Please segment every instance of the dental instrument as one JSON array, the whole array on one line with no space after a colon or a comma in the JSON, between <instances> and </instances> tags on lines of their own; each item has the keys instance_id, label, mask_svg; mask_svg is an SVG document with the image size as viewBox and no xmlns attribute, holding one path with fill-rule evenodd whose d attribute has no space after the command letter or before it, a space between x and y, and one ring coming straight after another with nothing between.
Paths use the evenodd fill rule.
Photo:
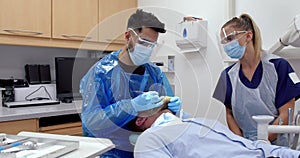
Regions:
<instances>
[{"instance_id":1,"label":"dental instrument","mask_svg":"<svg viewBox=\"0 0 300 158\"><path fill-rule=\"evenodd\" d=\"M288 108L288 125L292 125L293 123L293 109L292 108ZM289 133L288 136L288 146L290 146L290 145L291 139L290 141L291 137L291 133Z\"/></svg>"},{"instance_id":2,"label":"dental instrument","mask_svg":"<svg viewBox=\"0 0 300 158\"><path fill-rule=\"evenodd\" d=\"M1 143L6 140L6 134L2 133L0 133L0 143Z\"/></svg>"},{"instance_id":3,"label":"dental instrument","mask_svg":"<svg viewBox=\"0 0 300 158\"><path fill-rule=\"evenodd\" d=\"M24 138L24 139L12 142L5 145L0 146L0 152L7 149L14 147L16 147L22 145L24 144L22 143L24 143L30 138Z\"/></svg>"},{"instance_id":4,"label":"dental instrument","mask_svg":"<svg viewBox=\"0 0 300 158\"><path fill-rule=\"evenodd\" d=\"M279 118L279 120L278 125L282 125L283 123L283 122L282 118ZM277 144L280 144L280 135L278 135L277 138Z\"/></svg>"}]
</instances>

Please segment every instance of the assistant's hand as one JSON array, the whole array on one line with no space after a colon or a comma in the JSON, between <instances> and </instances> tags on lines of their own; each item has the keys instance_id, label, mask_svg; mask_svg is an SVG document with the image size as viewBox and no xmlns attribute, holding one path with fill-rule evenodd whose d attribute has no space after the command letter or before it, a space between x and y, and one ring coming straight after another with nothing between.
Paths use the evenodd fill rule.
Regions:
<instances>
[{"instance_id":1,"label":"assistant's hand","mask_svg":"<svg viewBox=\"0 0 300 158\"><path fill-rule=\"evenodd\" d=\"M154 91L148 91L150 92L146 92L142 94L141 94L135 98L131 100L132 105L133 107L137 112L149 110L160 106L163 105L164 102L161 100L165 97L159 97L158 92Z\"/></svg>"},{"instance_id":2,"label":"assistant's hand","mask_svg":"<svg viewBox=\"0 0 300 158\"><path fill-rule=\"evenodd\" d=\"M176 114L180 111L182 103L181 105L181 99L178 97L171 97L170 102L169 104L168 102L168 109L172 111L172 112Z\"/></svg>"}]
</instances>

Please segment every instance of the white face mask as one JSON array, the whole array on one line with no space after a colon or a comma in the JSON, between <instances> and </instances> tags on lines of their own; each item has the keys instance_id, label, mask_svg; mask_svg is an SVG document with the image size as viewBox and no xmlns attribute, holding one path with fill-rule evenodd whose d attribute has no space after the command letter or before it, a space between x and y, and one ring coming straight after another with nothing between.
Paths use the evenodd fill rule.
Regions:
<instances>
[{"instance_id":1,"label":"white face mask","mask_svg":"<svg viewBox=\"0 0 300 158\"><path fill-rule=\"evenodd\" d=\"M138 43L136 43L133 51L131 53L128 48L129 55L133 63L138 66L142 65L149 62L153 49L152 47L147 47L142 45Z\"/></svg>"},{"instance_id":2,"label":"white face mask","mask_svg":"<svg viewBox=\"0 0 300 158\"><path fill-rule=\"evenodd\" d=\"M129 136L129 140L132 145L135 145L137 140L141 133L142 132L134 132Z\"/></svg>"},{"instance_id":3,"label":"white face mask","mask_svg":"<svg viewBox=\"0 0 300 158\"><path fill-rule=\"evenodd\" d=\"M156 120L152 125L151 127L153 127L165 124L175 120L178 120L178 118L174 115L170 113L166 112L168 113L162 113Z\"/></svg>"}]
</instances>

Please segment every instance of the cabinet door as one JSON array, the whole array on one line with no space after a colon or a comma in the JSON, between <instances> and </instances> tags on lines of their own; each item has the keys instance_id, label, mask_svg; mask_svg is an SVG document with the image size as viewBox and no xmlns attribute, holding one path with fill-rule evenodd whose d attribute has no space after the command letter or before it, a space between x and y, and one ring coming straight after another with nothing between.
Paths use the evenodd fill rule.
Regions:
<instances>
[{"instance_id":1,"label":"cabinet door","mask_svg":"<svg viewBox=\"0 0 300 158\"><path fill-rule=\"evenodd\" d=\"M99 0L99 41L102 42L108 42L123 43L125 42L124 37L124 33L126 30L127 25L127 21L131 14L135 12L136 10L137 4L137 0Z\"/></svg>"},{"instance_id":2,"label":"cabinet door","mask_svg":"<svg viewBox=\"0 0 300 158\"><path fill-rule=\"evenodd\" d=\"M51 0L0 0L0 34L8 34L28 36L51 37Z\"/></svg>"},{"instance_id":3,"label":"cabinet door","mask_svg":"<svg viewBox=\"0 0 300 158\"><path fill-rule=\"evenodd\" d=\"M26 120L20 120L14 121L0 122L0 133L15 134L16 134L22 131L26 131L37 132L38 130L38 119L30 119Z\"/></svg>"},{"instance_id":4,"label":"cabinet door","mask_svg":"<svg viewBox=\"0 0 300 158\"><path fill-rule=\"evenodd\" d=\"M98 21L98 0L53 0L53 19L52 23L53 31L53 38L62 39L78 40L97 41L98 34L97 30L93 31L93 29L96 25ZM94 33L89 34L92 30Z\"/></svg>"}]
</instances>

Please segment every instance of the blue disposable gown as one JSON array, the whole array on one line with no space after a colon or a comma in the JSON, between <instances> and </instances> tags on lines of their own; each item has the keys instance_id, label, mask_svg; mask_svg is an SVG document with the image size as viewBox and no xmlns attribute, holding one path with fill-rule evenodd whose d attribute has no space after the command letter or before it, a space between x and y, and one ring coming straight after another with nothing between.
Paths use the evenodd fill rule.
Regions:
<instances>
[{"instance_id":1,"label":"blue disposable gown","mask_svg":"<svg viewBox=\"0 0 300 158\"><path fill-rule=\"evenodd\" d=\"M160 96L166 95L170 96L174 96L172 89L164 73L155 65L151 63L144 64L145 68L145 72L144 75L133 74L125 72L120 66L118 56L121 51L120 49L119 51L113 52L100 60L94 65L82 79L80 85L80 90L83 100L82 111L81 115L83 132L84 136L107 138L113 141L117 149L132 152L133 148L129 141L129 136L131 133L127 128L126 124L134 118L136 117L137 113L133 108L130 100L140 94L140 92L144 92L153 90L159 92Z\"/></svg>"}]
</instances>

